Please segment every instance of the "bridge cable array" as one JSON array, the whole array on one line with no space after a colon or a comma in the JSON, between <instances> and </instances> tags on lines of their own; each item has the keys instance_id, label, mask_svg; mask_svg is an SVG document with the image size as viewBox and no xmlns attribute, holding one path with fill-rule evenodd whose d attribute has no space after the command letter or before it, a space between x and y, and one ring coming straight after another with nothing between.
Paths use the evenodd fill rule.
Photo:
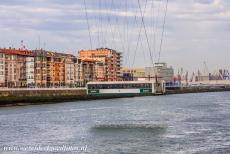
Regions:
<instances>
[{"instance_id":1,"label":"bridge cable array","mask_svg":"<svg viewBox=\"0 0 230 154\"><path fill-rule=\"evenodd\" d=\"M112 48L123 53L126 66L132 67L135 65L137 58L143 58L146 63L146 52L147 50L149 59L152 66L156 62L160 62L163 45L165 30L166 19L168 8L168 0L121 0L117 1L113 0L96 0L87 5L86 0L84 0L84 7L85 15L87 22L88 34L91 50L96 44L96 48L107 47ZM157 46L159 46L158 53L157 52ZM162 23L162 27L160 27L160 23ZM161 30L161 34L158 34L160 30Z\"/></svg>"}]
</instances>

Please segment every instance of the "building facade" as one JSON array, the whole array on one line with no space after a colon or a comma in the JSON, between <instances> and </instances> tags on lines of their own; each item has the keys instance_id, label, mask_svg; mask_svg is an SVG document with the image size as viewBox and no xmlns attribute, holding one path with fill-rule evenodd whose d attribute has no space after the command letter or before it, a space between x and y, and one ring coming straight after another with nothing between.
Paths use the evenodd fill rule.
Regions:
<instances>
[{"instance_id":1,"label":"building facade","mask_svg":"<svg viewBox=\"0 0 230 154\"><path fill-rule=\"evenodd\" d=\"M106 71L106 67L104 63L99 61L96 61L94 65L95 65L95 80L98 81L105 81Z\"/></svg>"},{"instance_id":2,"label":"building facade","mask_svg":"<svg viewBox=\"0 0 230 154\"><path fill-rule=\"evenodd\" d=\"M65 59L65 85L68 87L74 87L75 85L74 86L75 80L75 72L74 74L75 69L75 65L74 56L70 55L67 55Z\"/></svg>"},{"instance_id":3,"label":"building facade","mask_svg":"<svg viewBox=\"0 0 230 154\"><path fill-rule=\"evenodd\" d=\"M5 54L4 53L0 53L0 87L5 87Z\"/></svg>"},{"instance_id":4,"label":"building facade","mask_svg":"<svg viewBox=\"0 0 230 154\"><path fill-rule=\"evenodd\" d=\"M65 59L64 54L53 52L47 52L47 86L50 87L61 87L65 86Z\"/></svg>"},{"instance_id":5,"label":"building facade","mask_svg":"<svg viewBox=\"0 0 230 154\"><path fill-rule=\"evenodd\" d=\"M33 51L35 56L34 60L35 70L34 69L35 73L35 86L38 87L46 87L47 85L47 51L41 50L35 50Z\"/></svg>"},{"instance_id":6,"label":"building facade","mask_svg":"<svg viewBox=\"0 0 230 154\"><path fill-rule=\"evenodd\" d=\"M34 67L35 62L34 57L26 57L26 83L27 87L34 86L35 86L35 73L34 69L35 71L35 65Z\"/></svg>"},{"instance_id":7,"label":"building facade","mask_svg":"<svg viewBox=\"0 0 230 154\"><path fill-rule=\"evenodd\" d=\"M83 67L83 63L81 59L75 58L74 59L74 83L76 87L80 87L84 86L84 82Z\"/></svg>"},{"instance_id":8,"label":"building facade","mask_svg":"<svg viewBox=\"0 0 230 154\"><path fill-rule=\"evenodd\" d=\"M36 50L16 49L12 48L6 49L0 49L0 87L7 87L11 88L20 87L36 87L40 88L49 87L80 87L85 86L87 82L92 81L114 81L121 80L121 54L115 50L104 48L99 49L95 50L85 51L80 51L79 54L80 58L74 56L74 55L42 50L43 49Z\"/></svg>"},{"instance_id":9,"label":"building facade","mask_svg":"<svg viewBox=\"0 0 230 154\"><path fill-rule=\"evenodd\" d=\"M24 50L12 48L7 49L3 48L5 49L0 49L0 53L3 53L5 58L4 67L5 65L5 73L4 71L5 79L5 83L4 85L8 87L26 87L27 85L26 65L26 57L33 57L33 52L29 50Z\"/></svg>"},{"instance_id":10,"label":"building facade","mask_svg":"<svg viewBox=\"0 0 230 154\"><path fill-rule=\"evenodd\" d=\"M79 58L83 60L92 60L103 63L104 67L104 71L101 70L103 68L101 67L97 67L101 69L100 70L100 71L95 70L99 73L103 73L97 76L100 76L100 81L117 81L121 80L121 53L111 49L105 48L98 48L100 49L92 50L83 50L79 51Z\"/></svg>"},{"instance_id":11,"label":"building facade","mask_svg":"<svg viewBox=\"0 0 230 154\"><path fill-rule=\"evenodd\" d=\"M82 77L84 81L84 86L87 82L92 81L96 81L96 69L95 64L96 66L96 61L91 59L84 59L86 60L82 60Z\"/></svg>"},{"instance_id":12,"label":"building facade","mask_svg":"<svg viewBox=\"0 0 230 154\"><path fill-rule=\"evenodd\" d=\"M145 80L145 69L143 68L122 68L121 73L122 71L122 77L124 81L141 81Z\"/></svg>"},{"instance_id":13,"label":"building facade","mask_svg":"<svg viewBox=\"0 0 230 154\"><path fill-rule=\"evenodd\" d=\"M174 72L173 68L171 67L167 67L167 64L165 63L156 63L155 62L154 67L146 67L145 70L145 79L148 80L156 80L156 78L159 80L163 80L167 82L169 82L173 80Z\"/></svg>"}]
</instances>

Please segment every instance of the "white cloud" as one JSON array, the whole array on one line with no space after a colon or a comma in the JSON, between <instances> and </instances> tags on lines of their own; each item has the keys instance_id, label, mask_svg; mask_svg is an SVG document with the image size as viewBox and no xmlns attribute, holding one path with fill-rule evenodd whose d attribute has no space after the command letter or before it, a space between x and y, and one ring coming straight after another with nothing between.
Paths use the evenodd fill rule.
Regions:
<instances>
[{"instance_id":1,"label":"white cloud","mask_svg":"<svg viewBox=\"0 0 230 154\"><path fill-rule=\"evenodd\" d=\"M212 67L227 67L228 62L230 44L228 43L230 40L230 13L229 9L230 5L230 1L224 0L169 0L168 13L166 22L165 37L163 44L162 60L166 60L172 65L178 68L183 67L190 70L197 68L202 64L204 60ZM46 48L63 51L75 51L90 47L83 3L79 1L71 0L61 1L63 0L54 0L50 1L42 0L18 0L4 0L0 2L0 20L2 21L0 25L0 47L15 46L19 46L21 39L25 40L30 48L35 48L38 46L37 39L39 35L46 44ZM129 59L133 59L140 27L141 23L141 19L139 9L137 5L134 1L129 1L129 5L126 12L124 6L124 1L120 0L114 1L117 3L113 9L107 7L111 1L105 0L107 2L100 10L97 4L98 0L87 1L87 5L91 32L93 37L93 47L101 47L104 42L107 47L112 47L124 52L124 59L128 60L128 47L130 50ZM156 49L159 50L159 44L162 27L162 20L164 15L165 3L156 0L153 6L151 1L149 1L145 13L145 20L147 33L153 50L154 36L154 29L156 33ZM141 35L142 43L139 44L137 55L138 59L135 65L136 67L144 66L150 62L148 56L149 54L143 28ZM141 4L144 13L144 0ZM99 21L100 14L102 21ZM137 21L134 23L136 15ZM153 24L152 19L156 20ZM158 14L158 8L160 13ZM126 64L131 62L125 62ZM126 24L127 20L128 26Z\"/></svg>"}]
</instances>

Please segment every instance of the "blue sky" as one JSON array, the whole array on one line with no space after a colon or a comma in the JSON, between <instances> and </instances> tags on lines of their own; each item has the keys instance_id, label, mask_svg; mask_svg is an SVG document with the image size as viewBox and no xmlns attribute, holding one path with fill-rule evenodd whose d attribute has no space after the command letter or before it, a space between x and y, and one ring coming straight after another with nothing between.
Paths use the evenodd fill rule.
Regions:
<instances>
[{"instance_id":1,"label":"blue sky","mask_svg":"<svg viewBox=\"0 0 230 154\"><path fill-rule=\"evenodd\" d=\"M230 0L169 0L167 17L166 19L165 32L162 49L161 61L166 61L171 65L177 69L181 67L190 71L197 70L198 68L203 69L203 62L206 61L210 71L220 68L225 68L230 69L230 63L229 59L230 55ZM34 49L39 47L38 39L40 36L40 46L48 50L52 50L76 54L80 49L91 49L90 45L88 29L84 5L84 0L0 0L0 47L7 47L12 46L17 48L20 47L20 41L23 40L28 49ZM86 5L92 39L93 48L102 47L108 47L123 52L124 56L123 62L125 66L140 67L151 65L149 55L148 46L141 20L141 15L138 3L138 0L86 0ZM140 0L140 5L144 15L144 20L152 54L155 62L157 60L161 36L163 19L166 0ZM137 46L139 31L141 40ZM137 47L136 58L134 61L134 52Z\"/></svg>"}]
</instances>

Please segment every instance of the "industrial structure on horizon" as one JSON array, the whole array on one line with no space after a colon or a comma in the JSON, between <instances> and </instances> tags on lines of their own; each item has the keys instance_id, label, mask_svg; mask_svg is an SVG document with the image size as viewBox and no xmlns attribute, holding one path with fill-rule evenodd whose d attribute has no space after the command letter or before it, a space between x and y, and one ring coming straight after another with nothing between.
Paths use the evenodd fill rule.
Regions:
<instances>
[{"instance_id":1,"label":"industrial structure on horizon","mask_svg":"<svg viewBox=\"0 0 230 154\"><path fill-rule=\"evenodd\" d=\"M171 67L167 67L167 64L165 63L155 63L153 67L137 68L123 68L122 70L123 76L122 76L124 81L134 81L149 80L147 81L154 80L163 80L167 82L169 82L173 80L174 74L174 69Z\"/></svg>"}]
</instances>

